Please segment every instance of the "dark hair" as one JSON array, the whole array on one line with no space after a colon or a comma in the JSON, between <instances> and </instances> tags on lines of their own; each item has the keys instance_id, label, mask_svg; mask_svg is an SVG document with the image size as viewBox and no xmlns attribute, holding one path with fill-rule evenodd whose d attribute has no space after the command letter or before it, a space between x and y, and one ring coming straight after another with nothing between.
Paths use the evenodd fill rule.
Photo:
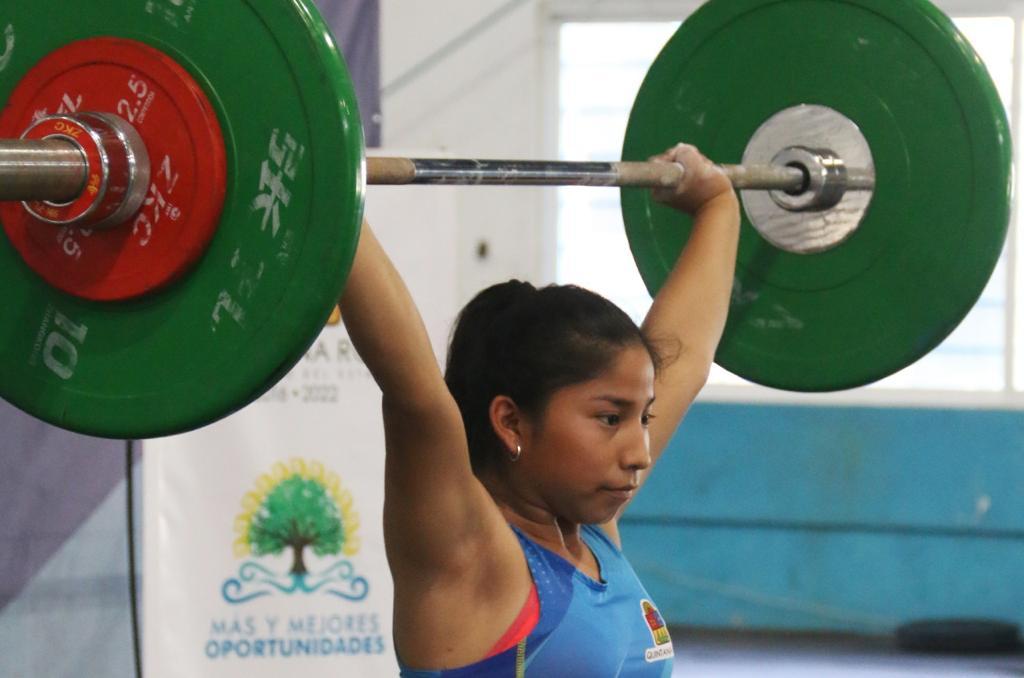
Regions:
<instances>
[{"instance_id":1,"label":"dark hair","mask_svg":"<svg viewBox=\"0 0 1024 678\"><path fill-rule=\"evenodd\" d=\"M618 350L629 345L641 345L649 352L656 370L660 364L658 353L633 320L615 304L594 292L572 285L552 285L538 289L529 283L514 280L486 288L469 302L459 314L449 346L445 380L459 407L466 430L472 466L476 473L494 463L504 450L492 427L489 416L490 403L498 395L508 396L529 416L540 418L552 393L560 388L595 378L608 368Z\"/></svg>"}]
</instances>

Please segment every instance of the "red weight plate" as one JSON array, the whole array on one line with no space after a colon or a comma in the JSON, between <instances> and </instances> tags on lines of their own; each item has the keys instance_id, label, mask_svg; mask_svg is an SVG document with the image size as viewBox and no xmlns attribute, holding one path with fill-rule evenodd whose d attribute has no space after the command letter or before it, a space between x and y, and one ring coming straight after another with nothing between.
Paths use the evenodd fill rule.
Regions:
<instances>
[{"instance_id":1,"label":"red weight plate","mask_svg":"<svg viewBox=\"0 0 1024 678\"><path fill-rule=\"evenodd\" d=\"M93 38L69 44L45 56L19 83L0 117L0 137L17 137L43 116L90 111L115 113L131 124L143 139L151 161L151 182L143 207L123 225L102 231L77 228L58 228L35 219L21 204L0 203L0 218L10 240L27 264L46 281L68 294L99 301L126 300L144 295L175 281L200 258L217 227L226 191L226 165L224 141L215 111L195 81L183 68L155 48L135 41L116 38Z\"/></svg>"}]
</instances>

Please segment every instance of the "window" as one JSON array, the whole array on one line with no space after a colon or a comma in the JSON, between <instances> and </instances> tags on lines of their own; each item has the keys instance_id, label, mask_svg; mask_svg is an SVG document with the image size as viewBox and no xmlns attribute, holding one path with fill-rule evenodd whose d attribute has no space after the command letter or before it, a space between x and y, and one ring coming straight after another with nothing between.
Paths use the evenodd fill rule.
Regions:
<instances>
[{"instance_id":1,"label":"window","mask_svg":"<svg viewBox=\"0 0 1024 678\"><path fill-rule=\"evenodd\" d=\"M619 157L629 111L642 79L664 43L679 25L679 21L597 20L582 16L557 20L559 73L559 156L575 160L613 160ZM1024 387L1024 361L1015 358L1016 351L1024 351L1024 321L1017 323L1016 300L1024 297L1014 291L1022 283L1011 281L1018 251L1009 251L1004 254L979 302L945 342L912 366L864 390L868 400L888 402L894 392L910 392L911 401L924 392L939 393L939 401L961 403L965 391L990 401L996 395L1002 403ZM606 295L639 320L648 309L651 300L630 257L616 192L566 187L558 191L556 279L586 285ZM987 66L1011 117L1016 121L1020 92L1014 92L1018 53L1015 42L1024 20L1024 9L1020 15L964 16L951 12L956 24L973 44ZM712 374L709 395L729 398L772 397L767 390L749 384L716 366ZM637 2L637 12L646 4Z\"/></svg>"}]
</instances>

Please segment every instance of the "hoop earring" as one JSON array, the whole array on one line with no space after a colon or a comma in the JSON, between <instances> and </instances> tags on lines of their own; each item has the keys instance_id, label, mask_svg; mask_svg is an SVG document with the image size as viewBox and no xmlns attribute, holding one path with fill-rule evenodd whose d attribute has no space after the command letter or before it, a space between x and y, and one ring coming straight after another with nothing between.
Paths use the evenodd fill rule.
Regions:
<instances>
[{"instance_id":1,"label":"hoop earring","mask_svg":"<svg viewBox=\"0 0 1024 678\"><path fill-rule=\"evenodd\" d=\"M517 443L514 451L510 452L509 457L511 462L517 462L521 456L522 452L521 444Z\"/></svg>"}]
</instances>

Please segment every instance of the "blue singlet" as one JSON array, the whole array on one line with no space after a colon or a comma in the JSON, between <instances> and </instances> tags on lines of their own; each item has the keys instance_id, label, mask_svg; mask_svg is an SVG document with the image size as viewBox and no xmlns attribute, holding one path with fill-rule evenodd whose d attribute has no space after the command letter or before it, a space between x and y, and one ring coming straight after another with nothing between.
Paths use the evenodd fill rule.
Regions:
<instances>
[{"instance_id":1,"label":"blue singlet","mask_svg":"<svg viewBox=\"0 0 1024 678\"><path fill-rule=\"evenodd\" d=\"M439 671L422 671L403 668L401 674L404 678L511 678L519 676L573 678L615 677L632 678L669 678L672 670L672 643L664 621L625 557L599 527L582 526L582 538L598 561L603 582L594 581L560 556L537 544L513 527L525 553L540 600L540 618L536 627L519 646L469 666Z\"/></svg>"}]
</instances>

